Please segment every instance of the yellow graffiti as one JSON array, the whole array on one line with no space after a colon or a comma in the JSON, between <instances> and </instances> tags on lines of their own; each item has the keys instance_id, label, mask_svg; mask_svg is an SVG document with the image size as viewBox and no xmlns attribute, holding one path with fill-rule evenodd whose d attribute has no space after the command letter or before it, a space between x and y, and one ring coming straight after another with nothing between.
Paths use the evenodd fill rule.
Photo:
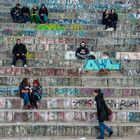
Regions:
<instances>
[{"instance_id":1,"label":"yellow graffiti","mask_svg":"<svg viewBox=\"0 0 140 140\"><path fill-rule=\"evenodd\" d=\"M83 30L83 26L79 24L72 24L70 27L70 29L75 31L79 30Z\"/></svg>"},{"instance_id":2,"label":"yellow graffiti","mask_svg":"<svg viewBox=\"0 0 140 140\"><path fill-rule=\"evenodd\" d=\"M64 30L65 29L63 25L55 24L40 24L39 26L38 24L37 30Z\"/></svg>"},{"instance_id":3,"label":"yellow graffiti","mask_svg":"<svg viewBox=\"0 0 140 140\"><path fill-rule=\"evenodd\" d=\"M34 59L35 58L35 54L32 52L27 52L26 56L28 60L29 59Z\"/></svg>"}]
</instances>

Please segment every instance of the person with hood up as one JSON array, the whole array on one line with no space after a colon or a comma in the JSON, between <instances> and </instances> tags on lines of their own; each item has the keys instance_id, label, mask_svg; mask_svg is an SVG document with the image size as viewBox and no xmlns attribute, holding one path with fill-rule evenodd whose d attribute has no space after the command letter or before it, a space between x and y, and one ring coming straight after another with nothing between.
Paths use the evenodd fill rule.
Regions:
<instances>
[{"instance_id":1,"label":"person with hood up","mask_svg":"<svg viewBox=\"0 0 140 140\"><path fill-rule=\"evenodd\" d=\"M113 133L112 129L110 128L106 125L104 123L105 120L109 120L109 115L107 110L107 106L103 97L103 94L100 89L96 89L93 91L95 98L95 100L97 108L97 117L99 122L99 126L100 136L97 137L97 139L104 139L104 130L107 130L108 134L109 132L109 136L110 138Z\"/></svg>"},{"instance_id":2,"label":"person with hood up","mask_svg":"<svg viewBox=\"0 0 140 140\"><path fill-rule=\"evenodd\" d=\"M83 40L80 44L80 46L81 47L77 48L75 55L78 59L95 59L95 56L91 55L89 52L88 47L87 49L86 44Z\"/></svg>"}]
</instances>

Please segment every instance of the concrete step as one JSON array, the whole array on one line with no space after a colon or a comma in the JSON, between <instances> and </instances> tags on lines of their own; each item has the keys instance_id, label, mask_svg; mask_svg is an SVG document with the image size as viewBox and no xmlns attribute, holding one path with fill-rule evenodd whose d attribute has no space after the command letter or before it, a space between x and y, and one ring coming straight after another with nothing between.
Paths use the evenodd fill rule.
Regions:
<instances>
[{"instance_id":1,"label":"concrete step","mask_svg":"<svg viewBox=\"0 0 140 140\"><path fill-rule=\"evenodd\" d=\"M68 24L64 24L64 25L60 23L56 24L55 23L45 24L24 24L6 23L0 23L1 31L2 34L3 32L3 35L17 35L19 34L33 36L37 35L37 36L48 33L46 31L52 32L55 31L60 32L64 31L75 32L91 32L92 30L93 35L100 35L105 36L112 37L114 34L119 36L119 38L121 34L123 38L124 37L138 37L139 33L138 34L139 29L139 25L131 25L127 24L127 23L123 25L119 23L118 23L117 27L117 31L116 32L110 31L105 31L103 25L96 25L92 24L88 25L84 25L76 23L75 25L74 23ZM122 31L126 31L124 32L122 34ZM132 32L131 34L129 33ZM26 34L29 33L31 34ZM113 35L108 35L111 34Z\"/></svg>"},{"instance_id":2,"label":"concrete step","mask_svg":"<svg viewBox=\"0 0 140 140\"><path fill-rule=\"evenodd\" d=\"M4 133L0 133L0 136L3 137L30 137L37 136L35 137L44 136L57 136L57 140L58 140L58 137L63 136L71 136L69 137L75 136L90 137L94 137L98 135L98 124L92 123L88 123L87 125L84 123L80 123L76 124L78 125L77 127L75 123L70 123L69 125L66 123L58 123L60 122L54 123L46 123L42 122L44 123L12 123L0 124L0 130ZM117 124L119 123L114 124L112 123L107 124L113 129L113 136L132 136L139 134L139 123L128 123L130 124L123 123ZM107 138L107 134L106 137L104 138ZM132 137L128 137L130 138ZM51 139L53 139L52 137Z\"/></svg>"},{"instance_id":3,"label":"concrete step","mask_svg":"<svg viewBox=\"0 0 140 140\"><path fill-rule=\"evenodd\" d=\"M13 45L14 45L17 38L20 38L25 45L31 50L37 49L35 48L37 47L40 52L43 48L44 49L47 51L53 50L55 49L60 51L69 50L76 50L77 47L79 47L80 42L83 40L87 42L87 47L88 45L89 50L94 51L101 51L113 52L117 50L118 52L126 50L137 52L135 51L140 51L139 47L138 47L140 43L139 38L127 37L129 38L120 38L120 40L118 36L117 38L99 37L95 36L91 38L92 34L93 35L92 31L91 33L88 32L84 33L83 31L82 35L79 31L79 33L65 32L64 30L64 33L58 32L58 34L56 34L56 31L52 31L54 32L48 32L46 33L48 34L43 37L38 37L26 36L22 37L21 35L17 36L2 36L0 42L1 46L3 47L8 46L4 49L6 49L10 47L12 50ZM57 37L53 40L52 38L54 38L54 36ZM59 40L62 41L63 42L59 42ZM71 37L68 39L66 38ZM48 38L48 39L45 38L49 37ZM80 37L81 35L81 39ZM103 47L103 51L102 49Z\"/></svg>"},{"instance_id":4,"label":"concrete step","mask_svg":"<svg viewBox=\"0 0 140 140\"><path fill-rule=\"evenodd\" d=\"M53 125L51 124L58 125L58 127L60 122L60 125L75 126L84 126L82 125L89 126L97 126L98 124L97 125L98 119L97 121L96 113L92 111L90 112L81 112L80 110L76 112L70 111L65 111L67 112L62 111L58 112L44 111L45 112L37 111L33 111L31 110L27 112L15 111L14 110L9 112L8 111L4 112L0 112L1 117L0 121L0 125L2 123L9 123L10 126L10 123L20 124L21 125L23 123L34 123L36 124L41 123L45 123L49 125ZM137 124L139 121L138 116L139 118L140 112L136 112L136 113L131 110L130 112L117 112L119 113L114 112L113 119L110 123L111 125L120 126L132 126L132 123L135 123L135 126L140 126L139 124ZM135 120L134 118L135 116Z\"/></svg>"},{"instance_id":5,"label":"concrete step","mask_svg":"<svg viewBox=\"0 0 140 140\"><path fill-rule=\"evenodd\" d=\"M42 98L42 99L38 104L38 108L43 112L47 111L48 112L91 112L96 110L95 102L93 96L91 97L50 97ZM134 97L118 97L116 100L116 97L107 98L107 96L105 99L106 103L110 108L114 109L114 112L120 112L126 114L123 112L140 112L139 110L140 108L140 100L138 96ZM20 112L23 106L23 100L19 97L1 97L0 100L1 107L0 108L0 112L9 112L11 109L11 111Z\"/></svg>"},{"instance_id":6,"label":"concrete step","mask_svg":"<svg viewBox=\"0 0 140 140\"><path fill-rule=\"evenodd\" d=\"M140 97L140 87L98 87L98 86L94 88L95 87L83 87L73 86L75 87L69 86L58 87L54 86L43 86L43 98L47 97L62 98L70 98L85 97L83 98L93 97L93 91L95 88L99 88L102 89L105 97L112 97L116 98L120 97L125 98L130 97ZM18 86L13 87L7 86L0 86L0 97L19 97L19 95Z\"/></svg>"},{"instance_id":7,"label":"concrete step","mask_svg":"<svg viewBox=\"0 0 140 140\"><path fill-rule=\"evenodd\" d=\"M56 140L96 140L96 138L97 134L94 136L89 137L71 136L55 136L57 137L53 136L48 137L50 136L35 136L29 137L31 136L27 137L29 136L23 137L25 136L21 137L16 136L18 137L4 138L0 138L3 140L39 140L37 139L46 140L53 140L51 139ZM112 136L111 138L105 137L106 140L111 140L109 139L114 140L138 140L140 136L138 135L134 135L136 136Z\"/></svg>"},{"instance_id":8,"label":"concrete step","mask_svg":"<svg viewBox=\"0 0 140 140\"><path fill-rule=\"evenodd\" d=\"M91 31L91 30L95 32L105 33L105 31L103 29L104 26L103 26L99 24L96 25L96 24L84 25L76 23L74 24L70 23L72 24L32 24L19 23L21 24L14 23L10 22L12 23L0 23L0 26L2 31L6 31L6 29L12 32L13 31L22 31L20 30L26 31L31 30L32 32L35 31L39 31L37 32L41 31L43 34L43 28L45 33L46 30L63 30L61 31L66 30L66 31L68 30L77 32L75 31ZM129 31L138 32L140 29L139 30L139 25L135 24L136 25L129 25L128 23L124 24L121 24L119 21L117 25L117 29L116 33L118 33L124 31L128 32ZM107 33L109 33L108 31Z\"/></svg>"},{"instance_id":9,"label":"concrete step","mask_svg":"<svg viewBox=\"0 0 140 140\"><path fill-rule=\"evenodd\" d=\"M140 77L121 77L90 77L92 76L86 77L61 77L45 76L35 76L33 77L28 75L28 77L32 82L34 79L38 79L40 82L42 86L73 86L90 87L118 87L116 86L121 87L139 87ZM18 86L22 79L26 77L27 76L1 76L0 85L3 86Z\"/></svg>"}]
</instances>

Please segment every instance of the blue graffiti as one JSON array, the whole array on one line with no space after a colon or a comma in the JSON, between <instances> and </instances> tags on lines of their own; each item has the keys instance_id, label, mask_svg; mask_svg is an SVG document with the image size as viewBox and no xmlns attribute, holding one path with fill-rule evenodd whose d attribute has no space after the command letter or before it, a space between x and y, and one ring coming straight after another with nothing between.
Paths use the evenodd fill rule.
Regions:
<instances>
[{"instance_id":1,"label":"blue graffiti","mask_svg":"<svg viewBox=\"0 0 140 140\"><path fill-rule=\"evenodd\" d=\"M64 88L62 89L56 89L55 92L57 94L74 94L72 95L80 94L80 90L78 89Z\"/></svg>"},{"instance_id":2,"label":"blue graffiti","mask_svg":"<svg viewBox=\"0 0 140 140\"><path fill-rule=\"evenodd\" d=\"M140 120L140 114L137 112L131 112L128 114L128 118L129 122L139 122Z\"/></svg>"},{"instance_id":3,"label":"blue graffiti","mask_svg":"<svg viewBox=\"0 0 140 140\"><path fill-rule=\"evenodd\" d=\"M111 59L99 59L97 60L86 60L86 61L83 68L85 69L83 70L97 70L104 69L115 70L119 70L121 66L120 65L119 63L113 63Z\"/></svg>"}]
</instances>

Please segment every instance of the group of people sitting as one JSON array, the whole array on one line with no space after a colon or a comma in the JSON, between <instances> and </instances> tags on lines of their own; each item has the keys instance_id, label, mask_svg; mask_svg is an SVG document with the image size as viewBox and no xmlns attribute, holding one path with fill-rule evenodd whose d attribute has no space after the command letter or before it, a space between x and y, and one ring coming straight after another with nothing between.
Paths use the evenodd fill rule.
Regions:
<instances>
[{"instance_id":1,"label":"group of people sitting","mask_svg":"<svg viewBox=\"0 0 140 140\"><path fill-rule=\"evenodd\" d=\"M103 12L102 19L102 24L105 25L105 29L112 28L114 28L115 32L116 30L118 18L118 16L116 12L114 11L116 10L111 9L113 10L108 11L110 10L106 10Z\"/></svg>"},{"instance_id":2,"label":"group of people sitting","mask_svg":"<svg viewBox=\"0 0 140 140\"><path fill-rule=\"evenodd\" d=\"M42 91L42 86L40 84L38 80L34 80L33 83L33 85L31 86L28 80L28 78L24 78L20 84L19 86L20 96L22 99L23 97L24 105L24 109L38 109L37 101L41 100L43 89Z\"/></svg>"},{"instance_id":3,"label":"group of people sitting","mask_svg":"<svg viewBox=\"0 0 140 140\"><path fill-rule=\"evenodd\" d=\"M14 23L48 23L48 11L47 7L43 4L41 5L40 10L36 4L34 4L31 10L31 12L29 8L30 7L24 6L21 8L20 7L20 3L17 3L15 7L12 8L10 14L12 17Z\"/></svg>"}]
</instances>

